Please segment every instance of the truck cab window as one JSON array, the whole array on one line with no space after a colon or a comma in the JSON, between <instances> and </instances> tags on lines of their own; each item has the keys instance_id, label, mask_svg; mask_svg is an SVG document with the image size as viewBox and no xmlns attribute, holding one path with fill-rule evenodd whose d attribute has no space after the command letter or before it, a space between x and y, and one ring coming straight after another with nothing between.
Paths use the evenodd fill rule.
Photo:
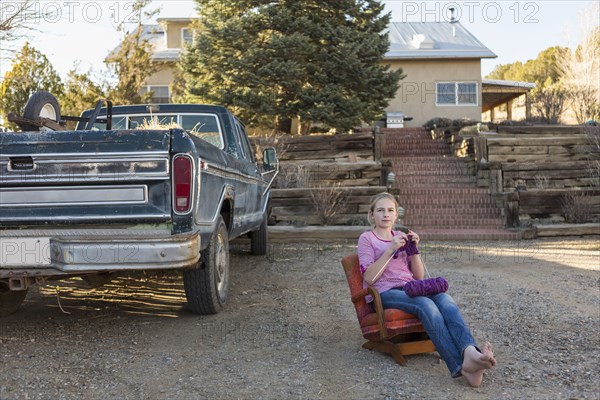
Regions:
<instances>
[{"instance_id":1,"label":"truck cab window","mask_svg":"<svg viewBox=\"0 0 600 400\"><path fill-rule=\"evenodd\" d=\"M216 115L210 114L197 114L193 115L181 115L181 124L182 128L192 135L204 140L213 145L221 149L224 147L224 143L219 123Z\"/></svg>"}]
</instances>

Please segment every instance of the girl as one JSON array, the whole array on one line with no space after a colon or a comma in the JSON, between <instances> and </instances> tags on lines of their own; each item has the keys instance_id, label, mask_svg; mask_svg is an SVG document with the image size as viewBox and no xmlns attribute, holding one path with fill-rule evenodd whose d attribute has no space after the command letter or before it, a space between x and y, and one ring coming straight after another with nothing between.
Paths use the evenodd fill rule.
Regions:
<instances>
[{"instance_id":1,"label":"girl","mask_svg":"<svg viewBox=\"0 0 600 400\"><path fill-rule=\"evenodd\" d=\"M445 293L429 296L410 297L401 289L408 281L424 278L424 266L418 252L419 236L411 230L408 234L392 230L398 216L398 203L390 193L381 193L373 197L370 207L369 220L375 228L361 235L358 242L358 253L365 286L371 286L379 290L384 308L396 308L417 316L421 321L427 333L450 371L452 377L464 376L472 387L481 386L484 371L496 365L491 345L486 343L481 352L477 347L474 339L462 317L458 308L452 297Z\"/></svg>"}]
</instances>

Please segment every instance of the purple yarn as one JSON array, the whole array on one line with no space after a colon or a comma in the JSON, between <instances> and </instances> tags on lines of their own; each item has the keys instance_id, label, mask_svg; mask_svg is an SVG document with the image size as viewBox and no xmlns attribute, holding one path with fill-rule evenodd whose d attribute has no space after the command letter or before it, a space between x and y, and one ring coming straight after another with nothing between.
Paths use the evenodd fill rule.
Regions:
<instances>
[{"instance_id":1,"label":"purple yarn","mask_svg":"<svg viewBox=\"0 0 600 400\"><path fill-rule=\"evenodd\" d=\"M448 282L442 277L435 277L437 278L432 278L417 280L413 280L406 283L403 288L405 292L409 297L424 296L429 296L444 292L446 292L448 288Z\"/></svg>"},{"instance_id":2,"label":"purple yarn","mask_svg":"<svg viewBox=\"0 0 600 400\"><path fill-rule=\"evenodd\" d=\"M407 256L409 257L413 255L419 254L419 251L415 242L411 240L410 240L404 245L404 246L397 249L393 256L394 260L398 258L400 252L406 252Z\"/></svg>"},{"instance_id":3,"label":"purple yarn","mask_svg":"<svg viewBox=\"0 0 600 400\"><path fill-rule=\"evenodd\" d=\"M406 253L408 257L412 256L413 255L419 254L419 251L415 242L411 240L406 244L405 249Z\"/></svg>"}]
</instances>

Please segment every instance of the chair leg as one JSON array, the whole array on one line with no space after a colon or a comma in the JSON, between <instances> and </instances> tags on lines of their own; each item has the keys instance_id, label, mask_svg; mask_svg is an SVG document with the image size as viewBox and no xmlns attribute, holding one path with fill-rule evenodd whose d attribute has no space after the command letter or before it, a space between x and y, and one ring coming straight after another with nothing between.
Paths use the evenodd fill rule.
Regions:
<instances>
[{"instance_id":1,"label":"chair leg","mask_svg":"<svg viewBox=\"0 0 600 400\"><path fill-rule=\"evenodd\" d=\"M402 354L400 347L398 345L388 341L367 341L361 346L364 348L370 350L374 350L391 355L398 364L402 365L406 365L406 360Z\"/></svg>"}]
</instances>

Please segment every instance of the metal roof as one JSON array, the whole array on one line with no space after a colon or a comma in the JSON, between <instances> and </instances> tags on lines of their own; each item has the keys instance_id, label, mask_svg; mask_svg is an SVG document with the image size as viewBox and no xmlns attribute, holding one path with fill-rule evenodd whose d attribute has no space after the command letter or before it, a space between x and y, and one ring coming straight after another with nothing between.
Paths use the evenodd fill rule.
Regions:
<instances>
[{"instance_id":1,"label":"metal roof","mask_svg":"<svg viewBox=\"0 0 600 400\"><path fill-rule=\"evenodd\" d=\"M494 58L498 57L457 21L453 22L392 22L388 27L390 46L384 57L385 60L406 59L471 59ZM152 45L154 49L152 59L159 61L177 61L182 49L170 49L166 48L165 29L160 23L151 25L143 25L142 39L147 39ZM160 21L168 21L191 20L183 18L165 18ZM109 53L108 58L116 54L121 46L119 45Z\"/></svg>"},{"instance_id":2,"label":"metal roof","mask_svg":"<svg viewBox=\"0 0 600 400\"><path fill-rule=\"evenodd\" d=\"M458 58L470 59L475 58L496 58L497 56L457 21L453 22L391 22L388 28L390 48L383 58L387 60L404 59L421 59Z\"/></svg>"},{"instance_id":3,"label":"metal roof","mask_svg":"<svg viewBox=\"0 0 600 400\"><path fill-rule=\"evenodd\" d=\"M482 79L482 83L488 85L500 86L520 88L532 89L536 87L535 83L517 81L499 80L486 79Z\"/></svg>"}]
</instances>

